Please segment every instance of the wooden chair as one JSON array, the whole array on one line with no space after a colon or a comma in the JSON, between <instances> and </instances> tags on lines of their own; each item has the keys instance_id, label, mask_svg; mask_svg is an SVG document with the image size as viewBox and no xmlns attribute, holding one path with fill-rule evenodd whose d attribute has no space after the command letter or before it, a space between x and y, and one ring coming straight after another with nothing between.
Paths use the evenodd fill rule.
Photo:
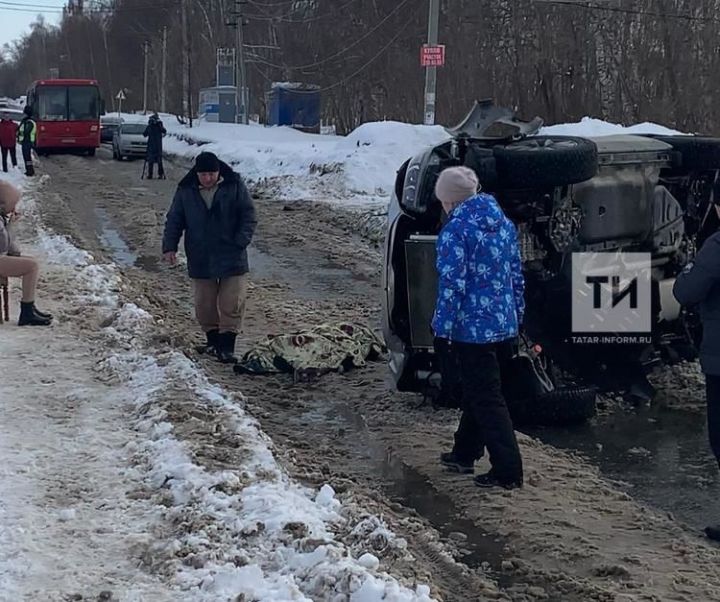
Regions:
<instances>
[{"instance_id":1,"label":"wooden chair","mask_svg":"<svg viewBox=\"0 0 720 602\"><path fill-rule=\"evenodd\" d=\"M4 277L0 277L0 325L5 321L9 321L9 292L8 279Z\"/></svg>"}]
</instances>

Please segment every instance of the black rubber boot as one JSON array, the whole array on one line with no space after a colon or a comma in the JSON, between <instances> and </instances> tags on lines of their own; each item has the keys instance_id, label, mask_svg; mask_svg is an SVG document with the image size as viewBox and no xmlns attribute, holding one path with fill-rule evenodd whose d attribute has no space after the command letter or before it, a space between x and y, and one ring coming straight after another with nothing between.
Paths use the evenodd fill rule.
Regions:
<instances>
[{"instance_id":1,"label":"black rubber boot","mask_svg":"<svg viewBox=\"0 0 720 602\"><path fill-rule=\"evenodd\" d=\"M27 165L26 167L26 171L25 175L28 177L34 177L35 175L34 165Z\"/></svg>"},{"instance_id":2,"label":"black rubber boot","mask_svg":"<svg viewBox=\"0 0 720 602\"><path fill-rule=\"evenodd\" d=\"M51 324L53 318L37 313L33 302L28 303L21 302L21 311L18 324L20 326L24 326L28 325L33 326L47 326Z\"/></svg>"},{"instance_id":3,"label":"black rubber boot","mask_svg":"<svg viewBox=\"0 0 720 602\"><path fill-rule=\"evenodd\" d=\"M205 354L215 354L218 346L218 341L219 331L216 329L214 329L206 332L206 343L203 345L199 345L195 348L198 353Z\"/></svg>"},{"instance_id":4,"label":"black rubber boot","mask_svg":"<svg viewBox=\"0 0 720 602\"><path fill-rule=\"evenodd\" d=\"M216 354L219 361L226 364L236 364L238 361L234 354L235 346L237 335L236 333L228 332L218 334L218 341L219 341Z\"/></svg>"},{"instance_id":5,"label":"black rubber boot","mask_svg":"<svg viewBox=\"0 0 720 602\"><path fill-rule=\"evenodd\" d=\"M708 538L714 541L720 542L720 525L715 526L709 526L705 528L705 533Z\"/></svg>"}]
</instances>

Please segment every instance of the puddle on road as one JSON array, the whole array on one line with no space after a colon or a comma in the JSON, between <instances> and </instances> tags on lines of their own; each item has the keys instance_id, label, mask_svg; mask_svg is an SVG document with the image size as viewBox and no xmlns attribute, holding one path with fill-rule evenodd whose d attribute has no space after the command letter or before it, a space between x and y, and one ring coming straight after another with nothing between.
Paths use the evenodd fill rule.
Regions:
<instances>
[{"instance_id":1,"label":"puddle on road","mask_svg":"<svg viewBox=\"0 0 720 602\"><path fill-rule=\"evenodd\" d=\"M503 539L484 531L469 519L460 518L461 513L450 497L437 491L426 477L394 456L385 446L372 440L362 415L345 406L340 405L310 410L297 419L299 423L315 422L349 429L357 442L355 458L361 462L365 459L368 472L378 479L386 496L392 500L414 510L431 524L445 540L453 540L459 532L467 538L462 541L454 540L457 548L469 552L459 559L464 564L473 569L482 569L483 563L488 563L491 569L484 571L504 588L510 587L517 582L517 577L501 573L502 560L507 560L506 543Z\"/></svg>"},{"instance_id":2,"label":"puddle on road","mask_svg":"<svg viewBox=\"0 0 720 602\"><path fill-rule=\"evenodd\" d=\"M112 260L119 265L123 267L130 267L134 265L138 258L137 254L131 251L124 239L120 235L117 229L112 226L112 220L106 210L100 207L95 207L95 213L98 220L99 230L99 239L105 250L110 253Z\"/></svg>"},{"instance_id":3,"label":"puddle on road","mask_svg":"<svg viewBox=\"0 0 720 602\"><path fill-rule=\"evenodd\" d=\"M112 260L121 267L137 267L152 272L157 272L161 269L159 257L151 255L139 255L131 250L116 228L113 225L113 221L106 209L97 206L94 210L98 221L99 230L98 237L105 251L109 253Z\"/></svg>"},{"instance_id":4,"label":"puddle on road","mask_svg":"<svg viewBox=\"0 0 720 602\"><path fill-rule=\"evenodd\" d=\"M473 569L482 569L483 563L488 563L491 568L490 574L503 589L514 584L516 579L501 573L501 562L510 556L505 549L505 544L502 539L483 531L472 520L460 518L461 513L450 497L438 492L426 477L419 472L397 459L386 455L385 461L379 466L383 481L383 487L386 494L391 499L413 509L430 522L443 538L452 540L457 533L463 534L467 539L455 542L458 548L470 552L460 558L462 563Z\"/></svg>"},{"instance_id":5,"label":"puddle on road","mask_svg":"<svg viewBox=\"0 0 720 602\"><path fill-rule=\"evenodd\" d=\"M560 449L579 451L598 467L605 476L628 484L626 491L635 498L661 510L671 513L675 518L696 530L700 530L710 523L720 523L720 481L717 464L709 448L704 414L669 410L662 408L643 408L633 412L619 412L611 416L598 418L594 423L570 429L549 428L537 429L522 429L528 434Z\"/></svg>"}]
</instances>

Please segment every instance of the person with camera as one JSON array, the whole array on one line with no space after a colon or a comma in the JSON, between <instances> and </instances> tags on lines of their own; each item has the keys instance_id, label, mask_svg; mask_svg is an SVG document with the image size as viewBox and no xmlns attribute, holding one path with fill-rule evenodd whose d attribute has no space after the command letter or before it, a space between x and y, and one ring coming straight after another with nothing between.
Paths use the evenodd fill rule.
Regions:
<instances>
[{"instance_id":1,"label":"person with camera","mask_svg":"<svg viewBox=\"0 0 720 602\"><path fill-rule=\"evenodd\" d=\"M146 155L146 164L148 171L148 179L153 179L154 175L154 165L158 164L158 179L165 179L165 175L163 163L163 138L167 133L165 128L157 113L154 113L149 119L148 124L143 134L148 139Z\"/></svg>"}]
</instances>

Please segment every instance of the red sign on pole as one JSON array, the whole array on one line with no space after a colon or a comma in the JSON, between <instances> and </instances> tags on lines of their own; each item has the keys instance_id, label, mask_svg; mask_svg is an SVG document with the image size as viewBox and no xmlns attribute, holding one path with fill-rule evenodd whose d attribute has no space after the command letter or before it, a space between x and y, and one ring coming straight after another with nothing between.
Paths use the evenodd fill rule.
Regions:
<instances>
[{"instance_id":1,"label":"red sign on pole","mask_svg":"<svg viewBox=\"0 0 720 602\"><path fill-rule=\"evenodd\" d=\"M440 67L445 65L445 45L440 45L434 46L424 45L421 49L421 67Z\"/></svg>"}]
</instances>

